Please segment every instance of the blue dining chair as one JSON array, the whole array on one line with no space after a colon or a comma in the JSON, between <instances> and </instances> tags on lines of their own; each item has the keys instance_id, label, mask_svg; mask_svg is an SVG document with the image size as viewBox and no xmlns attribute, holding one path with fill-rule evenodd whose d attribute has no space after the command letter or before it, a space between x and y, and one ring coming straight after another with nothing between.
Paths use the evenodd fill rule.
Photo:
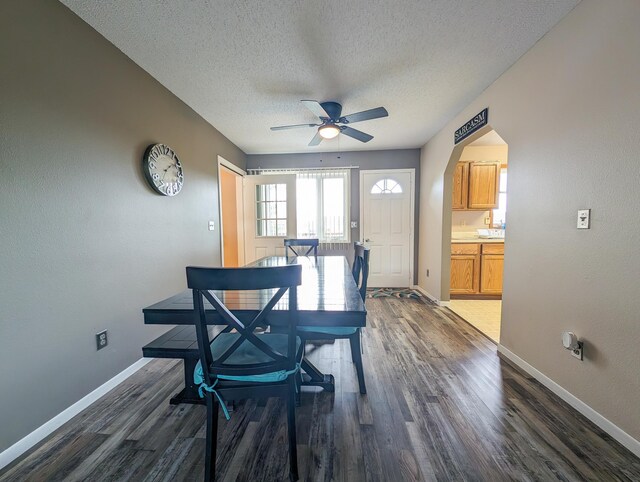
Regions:
<instances>
[{"instance_id":1,"label":"blue dining chair","mask_svg":"<svg viewBox=\"0 0 640 482\"><path fill-rule=\"evenodd\" d=\"M298 329L298 334L305 343L311 340L349 339L353 363L355 364L358 379L360 394L366 394L366 389L363 366L361 340L361 327L349 327L337 326L333 327L317 326L300 326ZM355 241L354 246L355 255L352 270L352 274L357 285L363 302L366 300L366 294L369 266L369 261L370 249Z\"/></svg>"},{"instance_id":2,"label":"blue dining chair","mask_svg":"<svg viewBox=\"0 0 640 482\"><path fill-rule=\"evenodd\" d=\"M290 252L295 256L309 256L313 251L313 256L317 258L317 254L319 243L319 239L315 238L288 238L284 239L285 253L288 258ZM296 251L296 248L307 248L303 254L302 249L300 252Z\"/></svg>"},{"instance_id":3,"label":"blue dining chair","mask_svg":"<svg viewBox=\"0 0 640 482\"><path fill-rule=\"evenodd\" d=\"M200 397L205 399L207 409L205 463L205 481L211 481L215 478L218 408L222 407L225 417L229 419L226 402L251 398L280 397L286 399L288 428L290 478L298 481L297 450L295 416L296 394L296 377L299 372L305 348L296 332L298 321L297 288L301 283L301 265L288 265L275 267L229 268L208 268L186 267L187 283L193 294L194 318L200 359L194 371L194 383L199 386ZM288 314L285 320L278 320L280 331L276 333L254 333L255 329L263 324L283 296L288 291ZM231 290L235 292L265 290L252 293L243 303L245 311L234 314L231 300L225 305L224 290ZM212 322L227 325L222 332L210 341L207 324ZM257 309L262 308L256 316L246 314L246 304L257 301ZM213 307L214 312L205 310L205 300ZM233 300L238 300L237 293L233 293ZM264 293L265 299L259 300Z\"/></svg>"}]
</instances>

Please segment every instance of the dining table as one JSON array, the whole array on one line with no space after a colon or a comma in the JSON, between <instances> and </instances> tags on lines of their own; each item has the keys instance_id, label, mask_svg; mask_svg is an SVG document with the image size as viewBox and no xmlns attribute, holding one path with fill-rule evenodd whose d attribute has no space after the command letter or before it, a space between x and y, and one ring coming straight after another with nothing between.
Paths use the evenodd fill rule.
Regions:
<instances>
[{"instance_id":1,"label":"dining table","mask_svg":"<svg viewBox=\"0 0 640 482\"><path fill-rule=\"evenodd\" d=\"M366 309L345 256L268 256L249 263L247 267L271 267L295 264L302 265L302 282L297 288L298 326L331 327L366 327ZM144 355L168 358L183 358L185 365L185 388L177 398L172 399L172 403L194 403L198 396L193 381L193 370L199 358L195 334L192 290L185 290L143 309L144 323L156 325L191 325L175 331L176 335L167 334L143 348ZM274 289L248 291L213 291L231 312L242 321L250 321L262 310L274 294ZM327 391L335 391L335 380L332 374L324 373L306 358L302 361L303 377L303 386L318 386ZM279 301L266 320L271 331L276 331L288 323L288 291ZM223 320L211 304L205 301L206 320L209 325L225 325Z\"/></svg>"}]
</instances>

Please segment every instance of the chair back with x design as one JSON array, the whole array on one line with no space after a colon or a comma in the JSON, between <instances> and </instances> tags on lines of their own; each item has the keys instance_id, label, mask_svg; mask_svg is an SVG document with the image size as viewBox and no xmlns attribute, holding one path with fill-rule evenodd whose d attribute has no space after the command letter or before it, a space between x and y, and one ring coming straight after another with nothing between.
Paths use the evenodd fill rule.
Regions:
<instances>
[{"instance_id":1,"label":"chair back with x design","mask_svg":"<svg viewBox=\"0 0 640 482\"><path fill-rule=\"evenodd\" d=\"M293 256L309 256L313 251L313 256L317 258L317 254L319 243L319 239L315 238L288 238L284 240L284 244L286 251L286 256L288 257L290 252L293 253ZM307 250L303 253L303 248L307 248ZM296 247L301 250L299 251L296 250Z\"/></svg>"},{"instance_id":2,"label":"chair back with x design","mask_svg":"<svg viewBox=\"0 0 640 482\"><path fill-rule=\"evenodd\" d=\"M209 268L187 267L187 283L193 294L194 317L200 360L194 371L194 383L200 385L199 392L207 406L205 457L205 480L215 481L218 408L222 407L225 417L230 419L225 403L229 399L263 398L276 396L287 399L287 417L290 479L298 480L295 404L296 381L303 355L300 339L295 335L298 322L297 287L301 284L302 266L296 264L286 266L239 268ZM256 335L253 331L265 322L270 315L270 322L281 324L281 332ZM288 297L288 309L283 320L272 313L286 293ZM213 339L209 339L207 323L222 323L227 327ZM207 301L213 309L205 305Z\"/></svg>"},{"instance_id":3,"label":"chair back with x design","mask_svg":"<svg viewBox=\"0 0 640 482\"><path fill-rule=\"evenodd\" d=\"M301 265L288 265L287 266L242 268L210 268L186 267L188 287L193 291L194 311L196 315L195 325L204 378L207 385L212 385L218 375L238 377L252 376L281 371L290 371L296 368L296 326L298 322L297 299L297 286L301 284ZM286 354L275 350L254 333L255 328L263 325L268 315L288 291L288 319L286 324L287 344ZM266 302L257 314L251 319L232 313L222 300L224 290L241 291L274 290L274 294L268 300L268 292ZM215 357L209 349L210 343L207 327L207 313L205 307L205 300L211 304L222 321L227 327L226 332L233 330L239 335ZM254 351L259 353L260 362L235 364L228 361L244 343L249 343L255 347ZM256 300L265 294L257 293Z\"/></svg>"}]
</instances>

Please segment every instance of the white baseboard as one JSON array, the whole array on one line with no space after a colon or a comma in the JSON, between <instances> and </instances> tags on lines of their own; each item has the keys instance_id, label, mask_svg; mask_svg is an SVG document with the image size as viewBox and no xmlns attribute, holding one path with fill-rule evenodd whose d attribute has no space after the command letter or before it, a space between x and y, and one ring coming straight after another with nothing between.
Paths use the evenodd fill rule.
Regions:
<instances>
[{"instance_id":1,"label":"white baseboard","mask_svg":"<svg viewBox=\"0 0 640 482\"><path fill-rule=\"evenodd\" d=\"M632 452L640 458L640 442L629 435L620 428L548 377L518 356L500 344L498 344L498 352L515 365L534 378L551 391L583 415L608 434Z\"/></svg>"},{"instance_id":2,"label":"white baseboard","mask_svg":"<svg viewBox=\"0 0 640 482\"><path fill-rule=\"evenodd\" d=\"M69 407L45 423L5 450L0 455L0 470L5 467L32 447L41 441L61 426L125 380L141 368L152 360L152 358L142 358L103 384Z\"/></svg>"},{"instance_id":3,"label":"white baseboard","mask_svg":"<svg viewBox=\"0 0 640 482\"><path fill-rule=\"evenodd\" d=\"M436 297L432 295L420 286L418 285L413 285L412 289L414 289L418 291L426 297L432 301L439 306L441 306L445 307L449 306L449 302L447 301L442 301Z\"/></svg>"}]
</instances>

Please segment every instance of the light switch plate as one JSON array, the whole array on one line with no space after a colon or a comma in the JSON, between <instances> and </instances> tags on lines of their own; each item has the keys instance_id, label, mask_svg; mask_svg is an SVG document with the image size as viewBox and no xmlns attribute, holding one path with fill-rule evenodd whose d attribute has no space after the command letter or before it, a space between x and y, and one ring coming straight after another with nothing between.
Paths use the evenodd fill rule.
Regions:
<instances>
[{"instance_id":1,"label":"light switch plate","mask_svg":"<svg viewBox=\"0 0 640 482\"><path fill-rule=\"evenodd\" d=\"M209 221L208 226L208 230L210 231L214 231L214 221Z\"/></svg>"},{"instance_id":2,"label":"light switch plate","mask_svg":"<svg viewBox=\"0 0 640 482\"><path fill-rule=\"evenodd\" d=\"M582 210L578 210L577 228L580 229L589 229L590 227L590 209L584 209Z\"/></svg>"}]
</instances>

